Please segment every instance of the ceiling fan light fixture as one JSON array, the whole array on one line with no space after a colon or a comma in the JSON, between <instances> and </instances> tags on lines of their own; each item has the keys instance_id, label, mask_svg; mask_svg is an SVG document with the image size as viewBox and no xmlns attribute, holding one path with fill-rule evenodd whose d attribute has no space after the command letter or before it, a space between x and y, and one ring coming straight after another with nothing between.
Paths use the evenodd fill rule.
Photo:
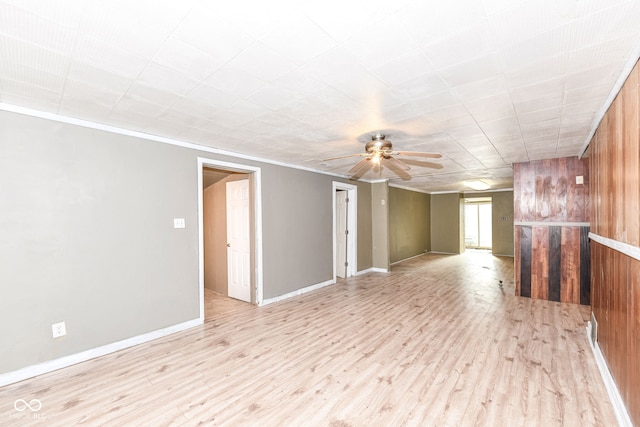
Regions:
<instances>
[{"instance_id":1,"label":"ceiling fan light fixture","mask_svg":"<svg viewBox=\"0 0 640 427\"><path fill-rule=\"evenodd\" d=\"M491 186L483 181L477 180L473 180L475 181L465 181L464 184L466 186L477 191L487 190L491 188Z\"/></svg>"},{"instance_id":2,"label":"ceiling fan light fixture","mask_svg":"<svg viewBox=\"0 0 640 427\"><path fill-rule=\"evenodd\" d=\"M373 163L378 165L381 163L381 159L382 159L381 153L377 152L375 153L374 153L371 159Z\"/></svg>"}]
</instances>

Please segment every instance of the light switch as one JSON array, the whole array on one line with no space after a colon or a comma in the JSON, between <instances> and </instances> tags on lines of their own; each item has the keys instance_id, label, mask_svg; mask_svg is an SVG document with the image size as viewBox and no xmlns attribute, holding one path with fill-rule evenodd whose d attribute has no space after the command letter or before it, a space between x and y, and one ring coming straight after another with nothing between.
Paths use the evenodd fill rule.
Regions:
<instances>
[{"instance_id":1,"label":"light switch","mask_svg":"<svg viewBox=\"0 0 640 427\"><path fill-rule=\"evenodd\" d=\"M576 175L576 184L583 184L583 177L582 175L578 175L577 177Z\"/></svg>"},{"instance_id":2,"label":"light switch","mask_svg":"<svg viewBox=\"0 0 640 427\"><path fill-rule=\"evenodd\" d=\"M185 219L183 218L174 218L174 228L178 229L180 228L184 229L185 227Z\"/></svg>"}]
</instances>

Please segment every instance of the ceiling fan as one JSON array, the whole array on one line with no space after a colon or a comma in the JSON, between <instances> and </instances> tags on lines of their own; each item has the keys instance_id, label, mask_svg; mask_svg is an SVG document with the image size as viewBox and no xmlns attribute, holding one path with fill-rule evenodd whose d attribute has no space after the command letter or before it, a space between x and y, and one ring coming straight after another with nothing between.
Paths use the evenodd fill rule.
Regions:
<instances>
[{"instance_id":1,"label":"ceiling fan","mask_svg":"<svg viewBox=\"0 0 640 427\"><path fill-rule=\"evenodd\" d=\"M437 159L443 156L438 153L403 151L394 151L391 141L387 140L384 134L376 133L365 146L365 153L360 153L341 156L325 159L327 161L350 157L364 157L347 172L352 174L351 179L358 179L372 166L380 170L383 162L392 169L399 173L403 177L411 177L405 172L411 169L409 165L393 156L408 156ZM420 162L420 166L428 167L438 169L442 168L442 165L425 162Z\"/></svg>"}]
</instances>

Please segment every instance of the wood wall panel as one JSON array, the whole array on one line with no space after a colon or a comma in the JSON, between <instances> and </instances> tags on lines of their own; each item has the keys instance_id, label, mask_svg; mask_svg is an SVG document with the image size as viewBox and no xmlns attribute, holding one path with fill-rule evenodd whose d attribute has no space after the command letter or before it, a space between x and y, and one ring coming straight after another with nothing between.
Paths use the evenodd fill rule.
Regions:
<instances>
[{"instance_id":1,"label":"wood wall panel","mask_svg":"<svg viewBox=\"0 0 640 427\"><path fill-rule=\"evenodd\" d=\"M548 246L549 237L548 232L548 227L532 227L531 271L531 297L535 299L548 299Z\"/></svg>"},{"instance_id":2,"label":"wood wall panel","mask_svg":"<svg viewBox=\"0 0 640 427\"><path fill-rule=\"evenodd\" d=\"M640 245L640 129L639 66L637 63L600 123L590 144L589 153L590 160L591 230L593 234L612 240L598 239L604 243L591 241L591 308L598 325L598 343L629 414L634 425L640 425L640 331L640 261L620 251L622 242L637 249Z\"/></svg>"},{"instance_id":3,"label":"wood wall panel","mask_svg":"<svg viewBox=\"0 0 640 427\"><path fill-rule=\"evenodd\" d=\"M561 293L559 301L581 301L580 294L580 252L581 248L579 244L580 240L580 227L561 227L561 252L562 256L558 256L560 265L561 283L560 282Z\"/></svg>"},{"instance_id":4,"label":"wood wall panel","mask_svg":"<svg viewBox=\"0 0 640 427\"><path fill-rule=\"evenodd\" d=\"M556 226L551 226L547 228L548 232L548 296L547 300L561 302L561 280L562 274L561 270L562 264L562 259L567 257L562 257L562 227Z\"/></svg>"},{"instance_id":5,"label":"wood wall panel","mask_svg":"<svg viewBox=\"0 0 640 427\"><path fill-rule=\"evenodd\" d=\"M628 342L627 346L629 358L629 365L627 371L623 373L627 377L636 381L628 381L626 395L628 396L626 400L634 405L630 410L632 419L636 421L636 424L640 424L640 387L637 382L640 377L640 273L640 264L637 260L631 259L629 265L629 288L630 292L628 317L629 321L629 327L627 336Z\"/></svg>"},{"instance_id":6,"label":"wood wall panel","mask_svg":"<svg viewBox=\"0 0 640 427\"><path fill-rule=\"evenodd\" d=\"M580 239L580 252L579 256L580 262L579 269L580 273L579 280L579 303L585 305L589 305L591 297L591 285L590 280L591 270L590 266L591 262L589 236L589 227L581 227L579 231Z\"/></svg>"},{"instance_id":7,"label":"wood wall panel","mask_svg":"<svg viewBox=\"0 0 640 427\"><path fill-rule=\"evenodd\" d=\"M599 235L635 246L640 246L640 117L638 79L638 64L636 66L600 124L590 145L590 158L594 174L590 187L594 205L592 209L594 217L592 223L592 232Z\"/></svg>"},{"instance_id":8,"label":"wood wall panel","mask_svg":"<svg viewBox=\"0 0 640 427\"><path fill-rule=\"evenodd\" d=\"M515 287L515 295L522 295L521 290L521 226L514 226L514 265Z\"/></svg>"},{"instance_id":9,"label":"wood wall panel","mask_svg":"<svg viewBox=\"0 0 640 427\"><path fill-rule=\"evenodd\" d=\"M623 149L624 188L620 189L624 192L624 236L625 242L635 246L640 246L640 130L640 106L639 74L637 70L631 74L622 92L623 116L623 125L622 137L625 142Z\"/></svg>"},{"instance_id":10,"label":"wood wall panel","mask_svg":"<svg viewBox=\"0 0 640 427\"><path fill-rule=\"evenodd\" d=\"M519 283L519 287L521 290L520 296L531 297L532 265L532 232L531 227L526 226L517 227L520 232L520 256L517 270L521 273L516 279Z\"/></svg>"},{"instance_id":11,"label":"wood wall panel","mask_svg":"<svg viewBox=\"0 0 640 427\"><path fill-rule=\"evenodd\" d=\"M540 299L586 305L590 305L590 274L589 265L590 249L588 241L589 227L531 226L516 226L515 236L516 250L515 266L516 286L516 295Z\"/></svg>"},{"instance_id":12,"label":"wood wall panel","mask_svg":"<svg viewBox=\"0 0 640 427\"><path fill-rule=\"evenodd\" d=\"M514 221L517 226L531 226L531 243L522 239L522 232L515 229L515 243L520 255L515 258L516 280L516 290L518 295L547 300L589 304L590 286L588 263L589 245L581 247L581 230L589 220L591 214L589 184L589 160L585 158L570 157L514 164ZM530 266L531 279L524 282L525 288L519 287L528 271L517 264L525 262ZM576 176L583 176L583 184L576 184ZM526 258L530 252L531 259Z\"/></svg>"},{"instance_id":13,"label":"wood wall panel","mask_svg":"<svg viewBox=\"0 0 640 427\"><path fill-rule=\"evenodd\" d=\"M638 381L640 377L640 320L640 261L599 243L592 241L592 285L593 289L592 302L592 309L598 323L598 343L632 419L637 424L640 419L640 387ZM608 283L616 286L604 286Z\"/></svg>"}]
</instances>

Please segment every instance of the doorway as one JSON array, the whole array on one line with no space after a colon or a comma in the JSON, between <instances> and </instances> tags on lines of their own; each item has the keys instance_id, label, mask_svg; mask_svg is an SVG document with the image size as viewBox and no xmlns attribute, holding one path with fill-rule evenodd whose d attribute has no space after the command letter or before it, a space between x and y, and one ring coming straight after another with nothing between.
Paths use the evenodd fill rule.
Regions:
<instances>
[{"instance_id":1,"label":"doorway","mask_svg":"<svg viewBox=\"0 0 640 427\"><path fill-rule=\"evenodd\" d=\"M204 300L205 288L217 294L260 305L263 299L262 280L261 176L260 168L208 159L198 158L199 210L199 254L200 317L204 320Z\"/></svg>"},{"instance_id":2,"label":"doorway","mask_svg":"<svg viewBox=\"0 0 640 427\"><path fill-rule=\"evenodd\" d=\"M492 249L492 201L490 197L482 198L466 198L464 207L465 217L465 248L474 249Z\"/></svg>"},{"instance_id":3,"label":"doorway","mask_svg":"<svg viewBox=\"0 0 640 427\"><path fill-rule=\"evenodd\" d=\"M333 181L333 261L334 282L338 278L344 278L356 275L357 271L357 255L356 251L357 233L357 186Z\"/></svg>"}]
</instances>

